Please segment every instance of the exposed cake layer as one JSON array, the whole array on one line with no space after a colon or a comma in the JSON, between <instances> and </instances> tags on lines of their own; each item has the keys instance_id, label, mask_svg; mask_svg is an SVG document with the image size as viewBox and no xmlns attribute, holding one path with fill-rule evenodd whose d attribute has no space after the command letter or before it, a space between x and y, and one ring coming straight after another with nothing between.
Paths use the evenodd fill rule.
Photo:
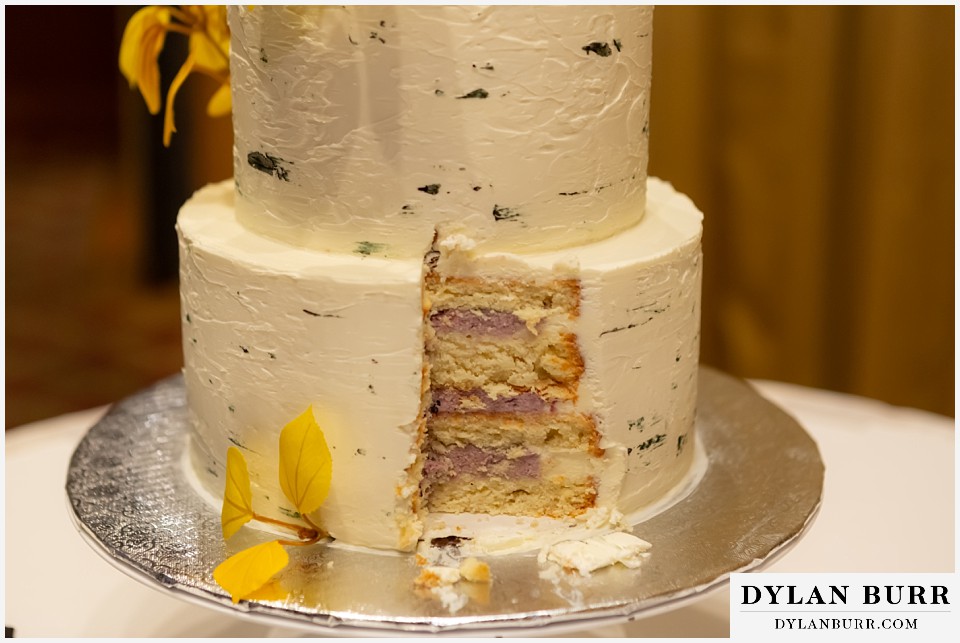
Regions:
<instances>
[{"instance_id":1,"label":"exposed cake layer","mask_svg":"<svg viewBox=\"0 0 960 643\"><path fill-rule=\"evenodd\" d=\"M440 413L429 418L427 428L433 441L448 445L466 446L471 444L483 449L507 449L523 444L528 448L545 448L583 451L598 456L604 453L599 447L599 435L593 417L577 413L529 413L525 414L477 412L466 414Z\"/></svg>"},{"instance_id":2,"label":"exposed cake layer","mask_svg":"<svg viewBox=\"0 0 960 643\"><path fill-rule=\"evenodd\" d=\"M431 387L439 411L467 411L481 410L526 412L552 410L557 402L576 401L578 381L583 372L583 360L571 325L579 314L580 283L574 279L491 279L448 277L432 269L425 278L424 299L429 325L425 336Z\"/></svg>"},{"instance_id":3,"label":"exposed cake layer","mask_svg":"<svg viewBox=\"0 0 960 643\"><path fill-rule=\"evenodd\" d=\"M520 276L495 280L476 277L443 275L433 272L425 277L425 304L431 311L458 310L486 310L507 312L528 324L536 324L542 319L552 315L564 315L571 317L579 316L580 296L580 284L578 279L550 277L543 279L531 279Z\"/></svg>"},{"instance_id":4,"label":"exposed cake layer","mask_svg":"<svg viewBox=\"0 0 960 643\"><path fill-rule=\"evenodd\" d=\"M452 333L440 335L428 342L427 354L431 364L430 373L431 384L440 388L451 388L463 391L481 389L494 397L526 390L532 391L549 400L576 400L576 384L584 369L575 335L555 329L535 336L516 338L490 338L486 335L474 336Z\"/></svg>"},{"instance_id":5,"label":"exposed cake layer","mask_svg":"<svg viewBox=\"0 0 960 643\"><path fill-rule=\"evenodd\" d=\"M458 235L438 238L435 244L441 253L434 262L437 272L446 276L446 283L507 282L512 280L542 284L569 275L578 279L579 310L571 326L584 365L574 398L563 402L538 394L537 390L501 392L497 395L477 395L462 391L434 391L433 400L442 399L441 408L465 412L508 406L525 407L525 412L570 411L567 407L595 418L605 465L599 480L596 504L628 513L640 509L670 489L688 468L692 459L699 345L700 265L700 214L688 199L663 182L649 180L648 218L633 230L611 239L568 251L556 251L527 256L495 252L482 253Z\"/></svg>"},{"instance_id":6,"label":"exposed cake layer","mask_svg":"<svg viewBox=\"0 0 960 643\"><path fill-rule=\"evenodd\" d=\"M532 478L519 480L478 476L467 474L432 486L429 499L431 511L451 513L467 513L476 512L478 507L486 508L484 512L501 515L540 516L563 518L580 515L595 506L597 495L597 483L592 477L576 478L559 477L553 478Z\"/></svg>"},{"instance_id":7,"label":"exposed cake layer","mask_svg":"<svg viewBox=\"0 0 960 643\"><path fill-rule=\"evenodd\" d=\"M583 365L575 328L580 306L580 284L575 278L562 280L446 278L430 255L423 302L427 308L426 352L432 399L442 400L453 390L460 396L456 412L446 412L439 403L429 408L425 446L427 453L420 490L429 511L448 512L465 505L474 513L562 517L574 517L593 507L597 496L596 479L582 472L593 472L591 447L600 442L595 424L582 414L565 414L558 408L575 403ZM518 408L513 413L463 409L473 391L481 391L489 401L532 394L545 405L537 414ZM564 490L561 481L570 481L575 491ZM534 490L550 496L528 497Z\"/></svg>"},{"instance_id":8,"label":"exposed cake layer","mask_svg":"<svg viewBox=\"0 0 960 643\"><path fill-rule=\"evenodd\" d=\"M431 390L431 404L430 411L436 413L463 413L477 411L486 411L498 413L534 413L554 410L557 401L549 401L536 392L511 390L500 396L492 396L482 389L478 388L467 390L435 386Z\"/></svg>"},{"instance_id":9,"label":"exposed cake layer","mask_svg":"<svg viewBox=\"0 0 960 643\"><path fill-rule=\"evenodd\" d=\"M229 7L237 204L240 220L253 231L290 243L327 251L419 259L431 243L436 228L468 234L480 249L525 253L574 246L609 237L636 224L644 215L647 164L652 20L652 7L587 6L245 6Z\"/></svg>"},{"instance_id":10,"label":"exposed cake layer","mask_svg":"<svg viewBox=\"0 0 960 643\"><path fill-rule=\"evenodd\" d=\"M588 488L566 507L592 502L597 510L628 513L655 501L680 480L691 464L696 393L700 268L700 214L687 199L662 182L649 181L647 215L637 227L590 246L528 255L477 252L461 239L439 238L438 270L456 279L555 282L576 279L580 286L579 310L573 326L583 363L576 402L550 402L526 390L495 397L482 390L435 389L424 402L424 344L431 325L424 317L422 257L402 261L301 250L255 234L237 221L231 181L205 188L186 204L180 216L184 367L198 474L214 495L222 494L226 448L239 445L248 460L257 512L286 517L290 512L277 481L277 437L281 428L311 404L332 451L333 477L330 496L315 516L342 542L391 549L411 549L419 534L417 462L423 459L420 444L426 414L435 406L435 422L446 413L479 419L477 410L590 417L601 437L595 470L582 474L595 480L593 500ZM553 455L547 431L539 434L547 445L536 454L542 459ZM535 484L546 484L544 459Z\"/></svg>"},{"instance_id":11,"label":"exposed cake layer","mask_svg":"<svg viewBox=\"0 0 960 643\"><path fill-rule=\"evenodd\" d=\"M422 490L427 489L433 484L446 482L461 477L468 476L474 478L497 478L505 480L527 480L540 478L541 460L540 455L519 445L509 449L497 448L481 448L473 444L459 445L447 445L431 441L423 470Z\"/></svg>"},{"instance_id":12,"label":"exposed cake layer","mask_svg":"<svg viewBox=\"0 0 960 643\"><path fill-rule=\"evenodd\" d=\"M442 335L448 333L457 333L463 335L484 335L499 338L507 338L532 333L537 334L541 325L539 322L532 327L515 313L485 308L455 308L441 310L429 316L429 321L435 333Z\"/></svg>"},{"instance_id":13,"label":"exposed cake layer","mask_svg":"<svg viewBox=\"0 0 960 643\"><path fill-rule=\"evenodd\" d=\"M440 414L430 417L427 424L426 457L421 488L428 510L441 512L466 511L477 513L560 517L574 517L595 506L598 491L596 482L603 469L603 451L597 447L599 436L593 419L580 414L549 413L531 414L480 413ZM549 494L541 497L527 497L533 493Z\"/></svg>"}]
</instances>

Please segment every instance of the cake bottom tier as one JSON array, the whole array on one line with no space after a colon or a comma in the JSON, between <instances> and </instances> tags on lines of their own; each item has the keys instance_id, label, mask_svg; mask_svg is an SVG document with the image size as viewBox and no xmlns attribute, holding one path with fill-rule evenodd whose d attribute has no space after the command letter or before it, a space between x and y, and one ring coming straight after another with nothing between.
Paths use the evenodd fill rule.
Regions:
<instances>
[{"instance_id":1,"label":"cake bottom tier","mask_svg":"<svg viewBox=\"0 0 960 643\"><path fill-rule=\"evenodd\" d=\"M412 550L421 536L425 512L471 512L476 505L505 508L504 514L558 516L603 528L659 500L684 478L692 462L699 334L701 216L691 202L664 183L650 179L645 217L635 228L591 245L529 255L475 254L461 236L439 237L430 269L421 261L373 257L359 238L356 254L329 254L288 246L252 233L236 221L232 182L205 187L184 206L179 217L184 368L191 424L192 462L203 484L216 496L223 493L227 449L237 446L247 460L256 512L295 521L299 516L281 492L278 477L278 437L282 428L311 405L333 458L331 493L313 517L341 542L374 548ZM560 396L543 387L453 378L432 382L426 344L432 331L424 284L428 273L454 282L495 284L494 292L510 292L509 283L572 283L580 301L548 323L562 323L576 345L577 360L566 360L563 373L573 373ZM556 444L579 448L590 463L590 475L542 476L523 482L464 473L434 484L425 502L420 496L432 423L447 422L446 433L457 433L448 416L464 410L485 414L492 439L522 447L526 425L531 425L530 446ZM504 297L483 295L475 305L479 321L452 311L434 323L445 335L435 348L480 329L505 333L515 324L509 314L495 309ZM555 431L535 429L549 415L571 419ZM539 332L536 320L524 319L525 332ZM559 369L540 369L556 379Z\"/></svg>"}]
</instances>

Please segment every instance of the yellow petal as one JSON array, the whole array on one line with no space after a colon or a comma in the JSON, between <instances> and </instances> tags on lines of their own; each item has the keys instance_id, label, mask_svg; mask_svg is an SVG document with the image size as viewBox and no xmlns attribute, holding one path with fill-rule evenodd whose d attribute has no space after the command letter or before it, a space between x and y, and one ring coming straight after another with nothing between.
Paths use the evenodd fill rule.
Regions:
<instances>
[{"instance_id":1,"label":"yellow petal","mask_svg":"<svg viewBox=\"0 0 960 643\"><path fill-rule=\"evenodd\" d=\"M301 514L308 514L315 510L323 503L329 491L332 471L332 460L323 434L315 420L311 406L300 416L288 424L282 431L280 437L280 460L279 475L281 488L286 496Z\"/></svg>"},{"instance_id":2,"label":"yellow petal","mask_svg":"<svg viewBox=\"0 0 960 643\"><path fill-rule=\"evenodd\" d=\"M202 5L205 14L209 32L220 42L229 45L230 35L227 14L227 10L225 5Z\"/></svg>"},{"instance_id":3,"label":"yellow petal","mask_svg":"<svg viewBox=\"0 0 960 643\"><path fill-rule=\"evenodd\" d=\"M158 24L165 27L170 22L170 13L167 8L156 6L148 6L137 11L130 19L125 27L121 42L119 60L119 68L133 86L136 82L142 55L142 46L145 35L149 28Z\"/></svg>"},{"instance_id":4,"label":"yellow petal","mask_svg":"<svg viewBox=\"0 0 960 643\"><path fill-rule=\"evenodd\" d=\"M182 10L188 16L191 33L189 43L190 51L194 53L199 65L211 69L224 69L228 62L229 46L229 30L226 17L226 8L222 6L200 5L183 5Z\"/></svg>"},{"instance_id":5,"label":"yellow petal","mask_svg":"<svg viewBox=\"0 0 960 643\"><path fill-rule=\"evenodd\" d=\"M156 115L160 106L160 79L158 58L163 48L170 19L170 9L157 6L150 6L137 11L127 24L121 41L119 64L121 71L128 81L131 87L138 87L151 113Z\"/></svg>"},{"instance_id":6,"label":"yellow petal","mask_svg":"<svg viewBox=\"0 0 960 643\"><path fill-rule=\"evenodd\" d=\"M229 82L221 86L211 98L207 106L207 114L210 116L222 116L230 113L232 106L232 100Z\"/></svg>"},{"instance_id":7,"label":"yellow petal","mask_svg":"<svg viewBox=\"0 0 960 643\"><path fill-rule=\"evenodd\" d=\"M262 588L280 571L289 563L289 556L278 541L271 541L244 550L232 556L215 568L212 575L218 584L230 593L234 603L249 597Z\"/></svg>"},{"instance_id":8,"label":"yellow petal","mask_svg":"<svg viewBox=\"0 0 960 643\"><path fill-rule=\"evenodd\" d=\"M227 454L226 481L221 516L221 522L223 537L228 539L253 518L251 486L247 467L244 457L237 447L229 447Z\"/></svg>"},{"instance_id":9,"label":"yellow petal","mask_svg":"<svg viewBox=\"0 0 960 643\"><path fill-rule=\"evenodd\" d=\"M164 146L169 147L171 136L176 130L174 123L174 101L176 95L183 83L189 75L193 68L194 60L192 52L187 58L172 82L167 95L166 108L164 118Z\"/></svg>"},{"instance_id":10,"label":"yellow petal","mask_svg":"<svg viewBox=\"0 0 960 643\"><path fill-rule=\"evenodd\" d=\"M211 70L218 71L228 69L229 59L228 54L215 43L210 40L204 33L195 33L190 36L190 50L197 60L197 64Z\"/></svg>"}]
</instances>

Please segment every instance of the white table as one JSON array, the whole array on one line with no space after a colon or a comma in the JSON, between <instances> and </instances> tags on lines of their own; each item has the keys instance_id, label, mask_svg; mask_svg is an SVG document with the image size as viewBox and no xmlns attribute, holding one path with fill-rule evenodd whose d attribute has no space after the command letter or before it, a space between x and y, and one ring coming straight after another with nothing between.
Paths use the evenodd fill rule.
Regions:
<instances>
[{"instance_id":1,"label":"white table","mask_svg":"<svg viewBox=\"0 0 960 643\"><path fill-rule=\"evenodd\" d=\"M766 570L784 572L953 572L955 547L954 420L917 410L894 407L873 400L774 382L751 382L760 392L796 418L817 442L827 469L821 513L805 537ZM71 522L64 486L69 459L78 441L107 409L98 408L16 428L6 433L5 590L5 625L14 627L16 637L297 637L298 631L265 626L171 597L133 580L107 563L83 541ZM576 636L721 637L729 636L729 593L722 588L687 606L629 623L569 635Z\"/></svg>"}]
</instances>

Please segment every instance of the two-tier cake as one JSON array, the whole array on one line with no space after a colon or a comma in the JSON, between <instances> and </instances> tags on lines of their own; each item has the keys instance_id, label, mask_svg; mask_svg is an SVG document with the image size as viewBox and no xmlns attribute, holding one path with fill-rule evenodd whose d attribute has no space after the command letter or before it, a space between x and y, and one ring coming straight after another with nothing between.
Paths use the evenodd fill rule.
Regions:
<instances>
[{"instance_id":1,"label":"two-tier cake","mask_svg":"<svg viewBox=\"0 0 960 643\"><path fill-rule=\"evenodd\" d=\"M672 491L689 472L693 458L699 332L701 215L687 198L647 174L652 8L624 6L230 7L235 180L202 189L183 207L179 219L184 354L194 468L211 492L221 495L227 449L238 446L249 463L256 505L267 514L296 519L277 481L277 434L311 404L331 450L334 466L330 495L314 518L340 543L410 551L428 530L456 524L463 514L507 516L521 526L539 521L609 530Z\"/></svg>"}]
</instances>

